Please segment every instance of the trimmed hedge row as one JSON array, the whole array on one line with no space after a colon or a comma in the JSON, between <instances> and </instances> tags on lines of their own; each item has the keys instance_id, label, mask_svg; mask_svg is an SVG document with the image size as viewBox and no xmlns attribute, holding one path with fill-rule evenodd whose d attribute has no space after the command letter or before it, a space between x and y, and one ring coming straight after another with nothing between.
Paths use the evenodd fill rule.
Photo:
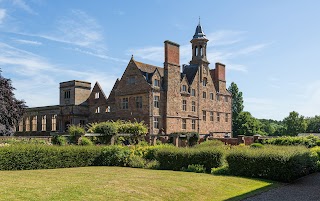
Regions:
<instances>
[{"instance_id":1,"label":"trimmed hedge row","mask_svg":"<svg viewBox=\"0 0 320 201\"><path fill-rule=\"evenodd\" d=\"M307 148L303 147L294 147L266 146L260 149L248 148L235 148L227 155L226 159L228 163L230 173L234 175L250 177L256 177L268 179L285 182L290 182L300 177L311 173L316 170L316 165L317 157L313 154Z\"/></svg>"},{"instance_id":2,"label":"trimmed hedge row","mask_svg":"<svg viewBox=\"0 0 320 201\"><path fill-rule=\"evenodd\" d=\"M19 170L42 169L62 168L73 167L80 167L93 165L98 155L100 155L102 149L98 147L86 147L68 146L64 147L52 146L28 145L20 145L18 146L8 146L0 148L0 170Z\"/></svg>"},{"instance_id":3,"label":"trimmed hedge row","mask_svg":"<svg viewBox=\"0 0 320 201\"><path fill-rule=\"evenodd\" d=\"M199 165L203 165L207 172L210 172L211 168L215 168L221 166L223 163L223 158L224 154L222 149L204 148L195 149L185 148L181 148L171 147L173 148L160 149L155 153L155 158L160 164L160 169L172 170L176 170L187 169L189 165L193 165L197 164Z\"/></svg>"},{"instance_id":4,"label":"trimmed hedge row","mask_svg":"<svg viewBox=\"0 0 320 201\"><path fill-rule=\"evenodd\" d=\"M285 136L273 138L266 139L261 141L262 144L278 145L283 146L294 146L301 145L305 146L309 148L320 145L320 141L319 138L313 135L308 135L310 136Z\"/></svg>"}]
</instances>

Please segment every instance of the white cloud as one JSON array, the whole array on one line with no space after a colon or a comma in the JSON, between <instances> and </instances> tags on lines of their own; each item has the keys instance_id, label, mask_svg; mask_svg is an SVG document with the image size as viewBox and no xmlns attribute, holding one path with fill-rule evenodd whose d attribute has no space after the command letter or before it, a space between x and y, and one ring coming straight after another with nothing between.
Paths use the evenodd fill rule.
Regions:
<instances>
[{"instance_id":1,"label":"white cloud","mask_svg":"<svg viewBox=\"0 0 320 201\"><path fill-rule=\"evenodd\" d=\"M12 0L13 5L14 5L22 9L30 14L37 14L25 1L21 0Z\"/></svg>"},{"instance_id":2,"label":"white cloud","mask_svg":"<svg viewBox=\"0 0 320 201\"><path fill-rule=\"evenodd\" d=\"M101 50L105 49L102 44L104 40L102 32L102 28L95 19L91 17L83 11L79 10L72 10L69 15L62 18L58 21L56 25L55 30L45 34L38 34L40 37L59 42L66 43L88 48L95 49L99 48Z\"/></svg>"},{"instance_id":3,"label":"white cloud","mask_svg":"<svg viewBox=\"0 0 320 201\"><path fill-rule=\"evenodd\" d=\"M235 31L223 30L207 34L207 36L210 40L207 47L207 57L209 61L214 62L221 62L227 65L227 70L244 72L248 72L248 67L242 64L233 63L233 59L239 56L248 55L252 54L265 48L268 44L264 43L252 45L241 47L237 49L233 48L227 48L227 50L222 47L227 47L232 46L232 44L238 43L242 41L243 35L247 32L239 31ZM164 60L164 48L161 46L154 46L152 47L145 47L134 49L129 49L128 53L143 59L161 64ZM180 60L182 64L189 63L192 54L191 49L191 45L188 43L180 46Z\"/></svg>"},{"instance_id":4,"label":"white cloud","mask_svg":"<svg viewBox=\"0 0 320 201\"><path fill-rule=\"evenodd\" d=\"M209 39L208 46L224 46L234 44L239 42L243 40L243 34L247 33L243 31L221 30L219 31L218 31L207 34L207 38Z\"/></svg>"},{"instance_id":5,"label":"white cloud","mask_svg":"<svg viewBox=\"0 0 320 201\"><path fill-rule=\"evenodd\" d=\"M148 47L137 49L132 49L128 50L128 55L133 55L141 58L147 60L149 60L157 62L163 62L163 47L153 46L155 47Z\"/></svg>"},{"instance_id":6,"label":"white cloud","mask_svg":"<svg viewBox=\"0 0 320 201\"><path fill-rule=\"evenodd\" d=\"M27 105L32 107L37 106L53 105L58 104L59 98L58 90L59 82L69 80L84 80L92 82L92 86L97 81L99 81L101 85L107 89L106 96L113 86L116 77L107 73L102 72L96 73L95 71L65 68L65 66L52 64L47 59L26 51L14 47L4 43L0 43L0 66L4 72L8 72L16 75L12 79L14 87L17 89L16 94L16 98L23 99L26 101Z\"/></svg>"},{"instance_id":7,"label":"white cloud","mask_svg":"<svg viewBox=\"0 0 320 201\"><path fill-rule=\"evenodd\" d=\"M105 54L101 54L86 50L85 50L78 48L71 48L75 51L83 53L89 55L93 56L106 60L111 60L117 62L122 62L127 63L128 61L129 60L125 60L117 58L111 57Z\"/></svg>"},{"instance_id":8,"label":"white cloud","mask_svg":"<svg viewBox=\"0 0 320 201\"><path fill-rule=\"evenodd\" d=\"M28 40L19 39L15 39L14 41L21 44L34 45L42 45L42 43L38 41Z\"/></svg>"},{"instance_id":9,"label":"white cloud","mask_svg":"<svg viewBox=\"0 0 320 201\"><path fill-rule=\"evenodd\" d=\"M0 9L0 23L1 25L3 21L6 16L6 10L4 9Z\"/></svg>"}]
</instances>

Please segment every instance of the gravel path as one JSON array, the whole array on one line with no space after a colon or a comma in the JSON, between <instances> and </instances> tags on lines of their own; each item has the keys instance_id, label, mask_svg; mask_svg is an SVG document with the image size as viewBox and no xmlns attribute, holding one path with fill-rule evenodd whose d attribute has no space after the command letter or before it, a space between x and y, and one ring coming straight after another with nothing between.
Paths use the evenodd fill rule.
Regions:
<instances>
[{"instance_id":1,"label":"gravel path","mask_svg":"<svg viewBox=\"0 0 320 201\"><path fill-rule=\"evenodd\" d=\"M288 200L293 201L320 201L320 173L315 173L304 177L297 180L293 183L285 185L275 189L259 194L255 196L244 199L244 201L284 201Z\"/></svg>"}]
</instances>

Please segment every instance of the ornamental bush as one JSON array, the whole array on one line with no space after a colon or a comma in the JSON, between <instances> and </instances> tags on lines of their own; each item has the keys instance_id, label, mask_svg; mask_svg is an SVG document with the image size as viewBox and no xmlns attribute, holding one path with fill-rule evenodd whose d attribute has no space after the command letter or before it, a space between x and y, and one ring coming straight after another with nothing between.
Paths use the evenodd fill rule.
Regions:
<instances>
[{"instance_id":1,"label":"ornamental bush","mask_svg":"<svg viewBox=\"0 0 320 201\"><path fill-rule=\"evenodd\" d=\"M82 136L83 137L79 138L78 145L86 146L90 146L94 144L93 143L89 138Z\"/></svg>"},{"instance_id":2,"label":"ornamental bush","mask_svg":"<svg viewBox=\"0 0 320 201\"><path fill-rule=\"evenodd\" d=\"M56 136L53 136L51 140L52 144L62 146L67 145L67 138L63 136L59 135L54 135Z\"/></svg>"},{"instance_id":3,"label":"ornamental bush","mask_svg":"<svg viewBox=\"0 0 320 201\"><path fill-rule=\"evenodd\" d=\"M196 164L201 165L205 168L206 172L210 172L211 168L220 167L223 163L223 149L205 148L198 149L182 148L171 147L164 149L159 149L155 155L155 159L160 162L159 169L174 170L180 170L183 168L187 169L189 165Z\"/></svg>"},{"instance_id":4,"label":"ornamental bush","mask_svg":"<svg viewBox=\"0 0 320 201\"><path fill-rule=\"evenodd\" d=\"M254 149L245 147L237 148L233 148L230 152L226 157L230 173L234 175L244 176L249 177L255 177L274 180L284 182L290 182L302 176L306 175L315 171L316 169L316 163L317 159L316 155L306 148L301 146L292 147L288 146L264 146L264 149Z\"/></svg>"},{"instance_id":5,"label":"ornamental bush","mask_svg":"<svg viewBox=\"0 0 320 201\"><path fill-rule=\"evenodd\" d=\"M70 125L68 129L68 132L70 136L69 137L70 142L74 144L77 144L78 143L78 139L83 135L85 134L85 129L83 127L76 125Z\"/></svg>"}]
</instances>

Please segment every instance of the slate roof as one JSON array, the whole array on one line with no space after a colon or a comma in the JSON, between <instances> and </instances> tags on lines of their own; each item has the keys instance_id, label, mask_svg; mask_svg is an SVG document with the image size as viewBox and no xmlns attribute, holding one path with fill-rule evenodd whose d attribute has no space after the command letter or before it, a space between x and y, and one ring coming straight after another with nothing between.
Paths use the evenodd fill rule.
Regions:
<instances>
[{"instance_id":1,"label":"slate roof","mask_svg":"<svg viewBox=\"0 0 320 201\"><path fill-rule=\"evenodd\" d=\"M140 62L134 60L135 63L138 68L143 72L147 73L152 74L154 73L157 68L162 78L164 75L164 68L147 64Z\"/></svg>"},{"instance_id":2,"label":"slate roof","mask_svg":"<svg viewBox=\"0 0 320 201\"><path fill-rule=\"evenodd\" d=\"M136 65L149 83L151 82L151 79L157 68L162 78L164 75L164 68L140 62L133 60ZM192 64L190 65L186 65L182 73L181 74L181 80L185 74L189 83L190 84L192 83L196 74L198 70L198 65L196 64Z\"/></svg>"},{"instance_id":3,"label":"slate roof","mask_svg":"<svg viewBox=\"0 0 320 201\"><path fill-rule=\"evenodd\" d=\"M202 29L202 26L200 25L200 21L198 25L196 28L195 35L194 33L193 39L207 39L205 34L204 33Z\"/></svg>"},{"instance_id":4,"label":"slate roof","mask_svg":"<svg viewBox=\"0 0 320 201\"><path fill-rule=\"evenodd\" d=\"M185 67L182 73L185 74L190 85L192 83L198 70L198 65L194 64L190 65L185 66Z\"/></svg>"}]
</instances>

